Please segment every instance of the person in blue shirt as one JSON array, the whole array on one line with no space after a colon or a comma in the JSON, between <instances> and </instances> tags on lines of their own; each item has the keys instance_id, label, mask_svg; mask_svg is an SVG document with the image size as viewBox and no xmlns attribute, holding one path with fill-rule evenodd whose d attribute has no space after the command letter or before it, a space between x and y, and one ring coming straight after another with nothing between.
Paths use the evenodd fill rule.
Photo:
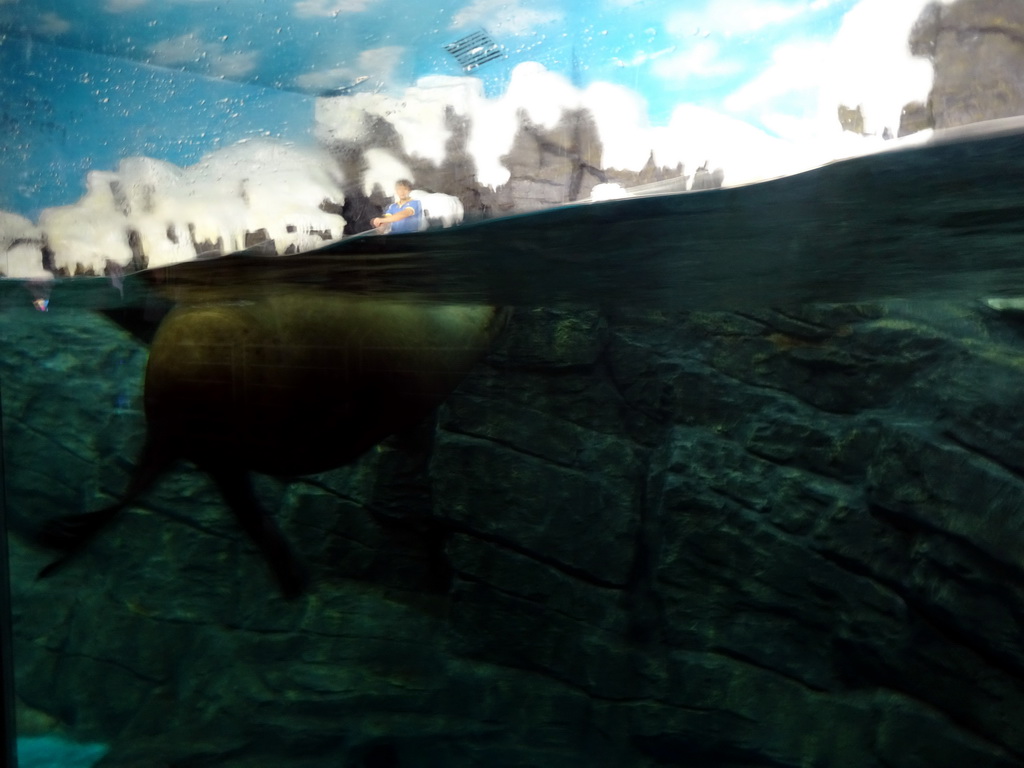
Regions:
<instances>
[{"instance_id":1,"label":"person in blue shirt","mask_svg":"<svg viewBox=\"0 0 1024 768\"><path fill-rule=\"evenodd\" d=\"M396 234L420 231L422 222L422 207L420 201L411 199L412 183L406 179L399 179L395 185L396 202L389 205L383 216L372 219L370 224L380 231Z\"/></svg>"}]
</instances>

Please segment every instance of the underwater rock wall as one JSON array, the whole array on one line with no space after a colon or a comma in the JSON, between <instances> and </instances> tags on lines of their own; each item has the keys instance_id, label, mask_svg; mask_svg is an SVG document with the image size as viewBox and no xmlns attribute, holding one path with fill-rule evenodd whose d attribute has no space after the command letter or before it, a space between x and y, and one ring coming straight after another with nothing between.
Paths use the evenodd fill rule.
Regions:
<instances>
[{"instance_id":1,"label":"underwater rock wall","mask_svg":"<svg viewBox=\"0 0 1024 768\"><path fill-rule=\"evenodd\" d=\"M1024 761L1018 714L1024 706L1024 479L1024 326L1014 314L967 306L896 303L712 313L520 308L501 344L443 407L436 423L394 439L352 467L285 485L264 479L256 488L315 571L312 596L289 604L278 597L258 555L240 536L207 479L186 466L50 581L33 581L47 556L12 538L18 690L25 705L56 718L74 737L111 743L104 767L166 764L250 766L723 766L1016 766ZM102 319L4 313L2 371L9 505L19 520L100 505L122 490L143 432L138 390L145 351Z\"/></svg>"}]
</instances>

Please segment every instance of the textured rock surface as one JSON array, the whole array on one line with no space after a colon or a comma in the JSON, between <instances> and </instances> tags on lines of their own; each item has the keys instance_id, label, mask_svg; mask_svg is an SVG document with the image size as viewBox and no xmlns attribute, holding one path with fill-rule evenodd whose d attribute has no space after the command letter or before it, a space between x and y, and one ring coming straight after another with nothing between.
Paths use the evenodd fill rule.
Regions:
<instances>
[{"instance_id":1,"label":"textured rock surface","mask_svg":"<svg viewBox=\"0 0 1024 768\"><path fill-rule=\"evenodd\" d=\"M1024 114L1024 6L1016 0L958 0L948 5L933 3L923 11L911 35L910 45L913 55L928 57L933 62L935 77L927 108L931 120L921 121L921 109L913 110L913 121L901 129L901 135L920 129L922 123L938 129L954 127L984 120Z\"/></svg>"},{"instance_id":2,"label":"textured rock surface","mask_svg":"<svg viewBox=\"0 0 1024 768\"><path fill-rule=\"evenodd\" d=\"M441 409L437 422L392 440L351 467L288 484L262 479L257 489L315 571L317 590L302 602L282 603L256 553L240 537L208 480L185 466L73 563L48 582L33 579L48 558L19 536L35 518L99 507L121 493L144 433L139 389L146 350L97 315L25 310L25 295L0 294L0 359L8 504L16 522L12 543L18 693L38 732L54 727L78 738L111 742L105 768L156 765L404 767L632 766L917 768L1024 765L1024 557L1024 326L1017 311L994 312L983 305L876 304L690 313L635 309L519 309L502 344ZM543 196L594 183L582 118L555 137L521 131L515 164ZM468 210L503 212L508 201L477 189L456 129L444 171L417 166L417 180L460 196Z\"/></svg>"},{"instance_id":3,"label":"textured rock surface","mask_svg":"<svg viewBox=\"0 0 1024 768\"><path fill-rule=\"evenodd\" d=\"M905 105L902 110L898 132L898 136L901 137L934 127L929 104L915 101Z\"/></svg>"},{"instance_id":4,"label":"textured rock surface","mask_svg":"<svg viewBox=\"0 0 1024 768\"><path fill-rule=\"evenodd\" d=\"M508 182L495 189L477 182L475 163L467 150L468 120L448 110L445 124L451 135L446 145L444 161L440 164L406 153L395 128L381 118L374 118L372 146L335 141L330 147L347 179L346 202L347 234L369 229L369 219L387 204L390 191L377 188L367 197L361 189L366 168L364 154L369 149L385 150L409 169L416 187L454 195L460 199L470 220L533 211L589 197L592 189L597 183L614 182L627 188L677 178L685 190L684 167L666 168L656 166L652 159L639 172L601 167L602 145L593 117L585 110L567 110L554 128L546 129L523 116L509 153L500 159L511 175ZM723 181L722 170L706 181L705 188L721 187Z\"/></svg>"},{"instance_id":5,"label":"textured rock surface","mask_svg":"<svg viewBox=\"0 0 1024 768\"><path fill-rule=\"evenodd\" d=\"M853 108L840 104L837 109L837 116L840 124L845 131L849 131L861 135L865 135L864 118L861 106Z\"/></svg>"},{"instance_id":6,"label":"textured rock surface","mask_svg":"<svg viewBox=\"0 0 1024 768\"><path fill-rule=\"evenodd\" d=\"M276 597L261 561L235 530L207 479L185 466L71 566L48 582L32 580L46 556L13 539L19 693L26 705L54 717L78 737L113 743L102 765L488 766L1015 766L1024 762L1024 641L1019 629L1024 610L1024 394L1024 329L1013 316L981 307L897 303L709 313L520 309L499 348L444 406L437 423L391 441L354 466L287 485L265 480L257 488L314 569L318 587L309 599L287 604ZM4 312L2 375L9 504L20 519L97 506L121 490L143 431L137 389L145 351L99 317Z\"/></svg>"}]
</instances>

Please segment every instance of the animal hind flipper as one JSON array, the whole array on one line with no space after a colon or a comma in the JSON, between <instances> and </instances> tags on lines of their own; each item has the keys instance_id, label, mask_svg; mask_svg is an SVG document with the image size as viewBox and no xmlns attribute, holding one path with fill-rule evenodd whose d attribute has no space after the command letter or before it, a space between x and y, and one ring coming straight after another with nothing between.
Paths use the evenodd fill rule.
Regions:
<instances>
[{"instance_id":1,"label":"animal hind flipper","mask_svg":"<svg viewBox=\"0 0 1024 768\"><path fill-rule=\"evenodd\" d=\"M33 539L40 546L61 551L65 554L39 571L37 578L41 579L51 575L62 567L76 554L83 550L90 541L124 509L150 488L174 458L163 443L150 437L144 447L135 471L123 498L116 503L97 511L81 514L61 516L45 521L35 532Z\"/></svg>"},{"instance_id":2,"label":"animal hind flipper","mask_svg":"<svg viewBox=\"0 0 1024 768\"><path fill-rule=\"evenodd\" d=\"M286 538L269 513L264 510L254 495L248 474L242 469L208 468L208 472L220 490L228 506L249 538L259 549L269 566L285 598L294 599L305 593L309 585L310 579L308 572L296 557Z\"/></svg>"}]
</instances>

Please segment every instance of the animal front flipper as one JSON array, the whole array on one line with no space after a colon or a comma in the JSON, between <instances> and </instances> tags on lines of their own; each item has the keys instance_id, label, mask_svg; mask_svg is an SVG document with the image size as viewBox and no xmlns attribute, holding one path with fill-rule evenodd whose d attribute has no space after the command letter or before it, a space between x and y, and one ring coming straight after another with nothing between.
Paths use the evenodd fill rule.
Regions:
<instances>
[{"instance_id":1,"label":"animal front flipper","mask_svg":"<svg viewBox=\"0 0 1024 768\"><path fill-rule=\"evenodd\" d=\"M261 506L254 495L249 477L243 469L208 469L210 475L220 490L227 504L245 532L256 545L266 560L285 598L292 599L301 596L310 584L308 572L295 556L290 545L272 517Z\"/></svg>"},{"instance_id":2,"label":"animal front flipper","mask_svg":"<svg viewBox=\"0 0 1024 768\"><path fill-rule=\"evenodd\" d=\"M133 503L150 488L175 457L164 442L150 438L145 445L127 490L119 502L94 512L56 517L45 522L35 532L33 539L40 546L64 552L62 557L40 570L37 578L45 578L60 569L76 554L83 550L90 541L124 509Z\"/></svg>"}]
</instances>

